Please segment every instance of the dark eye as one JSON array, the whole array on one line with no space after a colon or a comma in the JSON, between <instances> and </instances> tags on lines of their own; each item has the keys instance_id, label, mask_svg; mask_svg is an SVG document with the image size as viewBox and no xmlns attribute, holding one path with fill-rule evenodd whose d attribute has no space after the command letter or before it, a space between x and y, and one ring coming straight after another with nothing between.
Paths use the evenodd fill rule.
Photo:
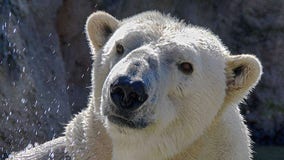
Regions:
<instances>
[{"instance_id":1,"label":"dark eye","mask_svg":"<svg viewBox=\"0 0 284 160\"><path fill-rule=\"evenodd\" d=\"M118 55L122 55L124 52L124 48L121 44L117 44L116 47L116 51Z\"/></svg>"},{"instance_id":2,"label":"dark eye","mask_svg":"<svg viewBox=\"0 0 284 160\"><path fill-rule=\"evenodd\" d=\"M193 67L191 63L187 62L182 62L184 63L180 63L179 66L179 70L185 74L191 74L193 71Z\"/></svg>"}]
</instances>

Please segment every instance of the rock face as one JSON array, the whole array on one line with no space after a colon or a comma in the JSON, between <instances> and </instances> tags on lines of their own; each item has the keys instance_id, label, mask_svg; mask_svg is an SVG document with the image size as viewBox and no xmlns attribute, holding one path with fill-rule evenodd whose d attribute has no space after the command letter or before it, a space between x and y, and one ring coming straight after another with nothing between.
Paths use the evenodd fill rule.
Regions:
<instances>
[{"instance_id":1,"label":"rock face","mask_svg":"<svg viewBox=\"0 0 284 160\"><path fill-rule=\"evenodd\" d=\"M58 35L54 23L57 16L57 11L62 2L60 1L33 1L11 0L0 1L1 9L1 30L0 73L0 140L0 153L2 158L8 153L12 151L21 149L31 143L41 143L59 135L63 130L63 125L67 123L71 115L69 102L69 98L66 88L66 73L60 49Z\"/></svg>"},{"instance_id":2,"label":"rock face","mask_svg":"<svg viewBox=\"0 0 284 160\"><path fill-rule=\"evenodd\" d=\"M83 0L79 1L73 0L56 0L52 1L46 0L37 1L29 0L0 0L0 18L1 22L0 39L0 127L0 154L8 153L12 150L20 150L29 143L42 142L60 134L63 129L63 124L69 120L72 113L76 113L86 106L90 83L90 72L91 60L84 33L84 24L88 15L96 10L105 10L120 19L143 11L156 9L183 19L187 22L208 28L218 35L233 53L252 53L259 57L264 67L264 74L260 83L250 97L241 108L243 113L252 132L252 139L259 144L284 144L284 75L284 37L284 1L274 0L266 1L262 0L248 1L235 0L229 1L221 0L217 1L207 0L182 1L168 0L143 0L138 1L126 0L91 0Z\"/></svg>"},{"instance_id":3,"label":"rock face","mask_svg":"<svg viewBox=\"0 0 284 160\"><path fill-rule=\"evenodd\" d=\"M60 45L62 56L64 62L66 73L66 80L68 87L69 102L72 106L71 109L72 113L76 113L80 110L87 105L87 99L90 89L89 91L91 76L90 78L91 64L90 51L88 46L86 42L86 37L84 31L84 25L87 17L90 13L94 11L93 7L95 3L86 0L82 1L71 0L67 1L64 1L63 5L59 8L57 16L56 23L58 35L60 39Z\"/></svg>"}]
</instances>

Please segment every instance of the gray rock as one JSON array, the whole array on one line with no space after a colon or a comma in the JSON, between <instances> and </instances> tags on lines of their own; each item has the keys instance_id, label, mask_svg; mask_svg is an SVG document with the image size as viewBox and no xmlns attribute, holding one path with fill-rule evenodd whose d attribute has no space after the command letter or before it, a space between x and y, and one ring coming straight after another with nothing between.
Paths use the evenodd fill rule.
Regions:
<instances>
[{"instance_id":1,"label":"gray rock","mask_svg":"<svg viewBox=\"0 0 284 160\"><path fill-rule=\"evenodd\" d=\"M41 143L59 135L63 130L64 123L67 123L71 115L68 95L66 91L66 73L60 51L59 41L55 26L56 15L58 8L61 4L61 1L35 1L6 0L0 1L1 9L1 43L4 42L0 52L1 57L0 72L0 139L0 154L4 156L13 150L19 150L31 143Z\"/></svg>"}]
</instances>

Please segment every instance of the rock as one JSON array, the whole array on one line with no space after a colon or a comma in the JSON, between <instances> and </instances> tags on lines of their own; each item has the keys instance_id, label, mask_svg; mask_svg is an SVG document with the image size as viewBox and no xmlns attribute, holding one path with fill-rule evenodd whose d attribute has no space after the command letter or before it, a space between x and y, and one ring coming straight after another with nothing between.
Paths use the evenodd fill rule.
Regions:
<instances>
[{"instance_id":1,"label":"rock","mask_svg":"<svg viewBox=\"0 0 284 160\"><path fill-rule=\"evenodd\" d=\"M74 114L78 112L87 105L88 99L88 95L90 90L91 82L90 84L91 76L90 78L91 64L90 51L88 46L86 42L84 27L87 16L93 12L94 3L90 1L85 1L69 0L63 2L63 5L59 8L56 21L57 30L60 40L60 48L62 52L62 57L65 64L66 76L67 83L68 87L69 103L72 105L71 110Z\"/></svg>"},{"instance_id":2,"label":"rock","mask_svg":"<svg viewBox=\"0 0 284 160\"><path fill-rule=\"evenodd\" d=\"M58 136L63 130L63 125L67 123L71 115L68 95L66 89L66 73L60 50L59 41L55 26L56 15L58 8L62 2L60 1L35 1L6 0L0 1L1 7L1 44L3 40L5 44L1 46L0 57L1 57L0 72L0 127L0 154L4 157L6 153L22 149L30 143L40 143Z\"/></svg>"}]
</instances>

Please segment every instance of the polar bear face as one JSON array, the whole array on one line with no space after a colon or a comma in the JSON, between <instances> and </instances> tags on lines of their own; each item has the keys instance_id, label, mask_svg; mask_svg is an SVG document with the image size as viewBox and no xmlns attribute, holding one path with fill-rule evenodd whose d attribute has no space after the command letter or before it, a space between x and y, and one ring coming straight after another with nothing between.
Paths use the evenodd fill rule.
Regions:
<instances>
[{"instance_id":1,"label":"polar bear face","mask_svg":"<svg viewBox=\"0 0 284 160\"><path fill-rule=\"evenodd\" d=\"M96 12L89 17L86 26L87 35L94 56L93 79L93 92L95 111L102 116L107 130L114 143L119 143L123 145L127 143L150 146L159 143L161 147L167 147L169 143L173 152L191 143L201 135L211 124L220 111L227 106L238 103L243 99L258 80L261 73L261 66L255 57L248 55L232 56L216 36L206 30L180 22L175 19L156 12L148 12L120 21L105 12Z\"/></svg>"}]
</instances>

